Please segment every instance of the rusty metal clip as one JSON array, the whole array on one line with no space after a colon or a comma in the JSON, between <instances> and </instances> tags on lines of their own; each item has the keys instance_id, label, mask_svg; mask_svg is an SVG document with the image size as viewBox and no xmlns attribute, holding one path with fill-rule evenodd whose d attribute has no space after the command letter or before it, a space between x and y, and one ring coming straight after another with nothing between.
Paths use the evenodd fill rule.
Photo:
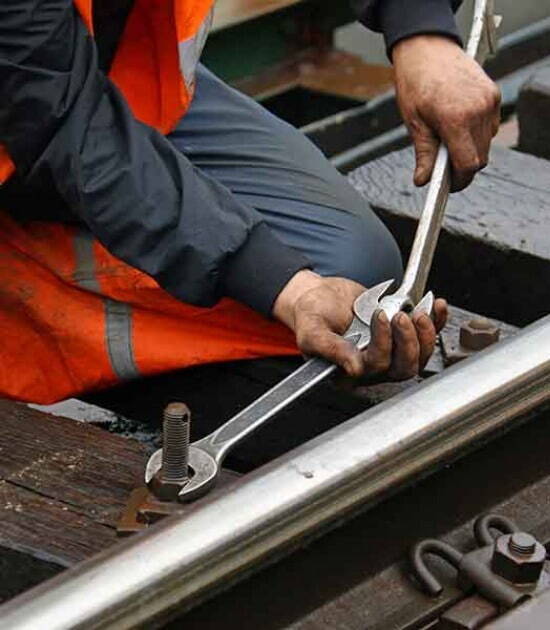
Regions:
<instances>
[{"instance_id":1,"label":"rusty metal clip","mask_svg":"<svg viewBox=\"0 0 550 630\"><path fill-rule=\"evenodd\" d=\"M495 514L488 514L477 519L474 525L475 540L480 547L473 551L463 554L449 544L435 539L422 540L412 548L410 556L412 573L424 591L431 596L439 596L443 590L442 585L425 563L425 557L429 554L440 557L452 565L458 571L457 584L466 593L475 591L502 610L508 610L528 599L535 593L548 586L548 575L543 571L546 554L545 547L529 534L521 532L515 523L509 519ZM498 530L502 534L495 538L491 535L490 529Z\"/></svg>"}]
</instances>

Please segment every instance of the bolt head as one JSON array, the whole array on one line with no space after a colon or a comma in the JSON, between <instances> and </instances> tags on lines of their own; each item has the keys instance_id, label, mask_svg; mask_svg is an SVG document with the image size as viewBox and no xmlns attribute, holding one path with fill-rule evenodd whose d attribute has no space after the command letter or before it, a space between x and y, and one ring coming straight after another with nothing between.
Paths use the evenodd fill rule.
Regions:
<instances>
[{"instance_id":1,"label":"bolt head","mask_svg":"<svg viewBox=\"0 0 550 630\"><path fill-rule=\"evenodd\" d=\"M177 481L168 481L163 478L163 473L161 468L151 479L148 484L148 486L152 493L161 501L177 501L179 493L183 487L187 484L189 480L188 478L184 480L176 482Z\"/></svg>"},{"instance_id":2,"label":"bolt head","mask_svg":"<svg viewBox=\"0 0 550 630\"><path fill-rule=\"evenodd\" d=\"M475 318L460 327L460 345L466 349L476 351L484 349L496 343L500 338L500 328L485 318Z\"/></svg>"},{"instance_id":3,"label":"bolt head","mask_svg":"<svg viewBox=\"0 0 550 630\"><path fill-rule=\"evenodd\" d=\"M523 532L500 536L495 542L492 559L492 568L495 573L506 580L515 584L533 584L538 581L544 567L546 556L546 548L530 535Z\"/></svg>"}]
</instances>

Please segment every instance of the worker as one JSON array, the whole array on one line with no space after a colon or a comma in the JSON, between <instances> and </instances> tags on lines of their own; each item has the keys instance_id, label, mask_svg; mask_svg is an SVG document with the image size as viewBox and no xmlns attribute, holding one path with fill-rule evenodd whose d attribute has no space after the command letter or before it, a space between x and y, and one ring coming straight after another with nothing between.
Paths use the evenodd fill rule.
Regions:
<instances>
[{"instance_id":1,"label":"worker","mask_svg":"<svg viewBox=\"0 0 550 630\"><path fill-rule=\"evenodd\" d=\"M435 323L426 315L397 315L391 323L381 312L373 320L373 342L361 353L340 336L351 320L353 300L367 287L402 274L401 258L394 240L366 203L302 134L220 80L198 62L211 23L213 0L8 0L0 4L0 328L2 332L0 395L22 400L47 403L129 379L210 362L297 353L325 356L354 377L368 375L401 380L417 374L430 356L447 311L444 300L437 300ZM499 123L499 92L480 67L463 52L453 13L461 2L449 0L354 0L358 18L369 28L383 32L395 71L397 98L416 151L415 185L422 186L430 179L439 142L447 144L453 162L453 190L463 189L487 163L490 143Z\"/></svg>"}]
</instances>

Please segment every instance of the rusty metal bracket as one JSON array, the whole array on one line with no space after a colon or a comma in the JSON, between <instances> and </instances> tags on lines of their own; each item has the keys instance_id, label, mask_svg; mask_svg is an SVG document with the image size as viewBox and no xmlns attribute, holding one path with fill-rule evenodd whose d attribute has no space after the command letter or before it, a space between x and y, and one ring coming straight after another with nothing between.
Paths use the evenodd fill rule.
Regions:
<instances>
[{"instance_id":1,"label":"rusty metal bracket","mask_svg":"<svg viewBox=\"0 0 550 630\"><path fill-rule=\"evenodd\" d=\"M498 515L491 514L480 517L474 524L474 534L478 548L464 554L445 542L434 539L422 540L412 548L410 557L412 573L419 585L427 594L437 597L442 593L443 587L426 563L426 555L438 556L452 565L457 571L457 585L467 594L474 594L445 613L441 618L438 630L450 628L473 630L495 615L495 610L501 612L511 609L550 587L550 575L545 569L546 551L543 545L528 533L521 532L514 522ZM496 530L500 535L493 537L490 530Z\"/></svg>"},{"instance_id":2,"label":"rusty metal bracket","mask_svg":"<svg viewBox=\"0 0 550 630\"><path fill-rule=\"evenodd\" d=\"M175 501L161 501L156 498L145 485L132 491L126 507L117 525L117 535L120 537L126 537L144 530L154 523L166 517L185 510L185 505Z\"/></svg>"},{"instance_id":3,"label":"rusty metal bracket","mask_svg":"<svg viewBox=\"0 0 550 630\"><path fill-rule=\"evenodd\" d=\"M499 615L499 608L479 595L475 594L462 600L444 612L434 630L477 630Z\"/></svg>"}]
</instances>

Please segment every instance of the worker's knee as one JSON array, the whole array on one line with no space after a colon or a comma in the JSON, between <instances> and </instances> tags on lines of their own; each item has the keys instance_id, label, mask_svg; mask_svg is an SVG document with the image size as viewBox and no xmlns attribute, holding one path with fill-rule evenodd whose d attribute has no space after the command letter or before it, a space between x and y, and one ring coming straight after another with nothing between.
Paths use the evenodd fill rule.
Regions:
<instances>
[{"instance_id":1,"label":"worker's knee","mask_svg":"<svg viewBox=\"0 0 550 630\"><path fill-rule=\"evenodd\" d=\"M352 279L368 287L389 279L401 280L403 271L402 260L398 246L390 232L368 207L362 213L347 213L334 240L332 261L330 265L331 269L321 270L330 274Z\"/></svg>"}]
</instances>

